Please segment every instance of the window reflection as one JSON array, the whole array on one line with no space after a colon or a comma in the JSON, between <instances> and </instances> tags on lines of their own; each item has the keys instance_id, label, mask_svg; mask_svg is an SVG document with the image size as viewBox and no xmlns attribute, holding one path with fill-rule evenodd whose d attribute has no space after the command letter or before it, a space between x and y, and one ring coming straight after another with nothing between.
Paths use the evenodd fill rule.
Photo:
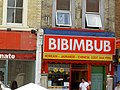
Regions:
<instances>
[{"instance_id":1,"label":"window reflection","mask_svg":"<svg viewBox=\"0 0 120 90\"><path fill-rule=\"evenodd\" d=\"M34 75L35 77L34 73L35 73L34 61L19 61L15 60L17 61L13 60L9 60L8 67L8 84L10 85L12 81L15 81L13 80L17 81L19 87L20 86L21 86L28 83L33 82L34 82Z\"/></svg>"},{"instance_id":2,"label":"window reflection","mask_svg":"<svg viewBox=\"0 0 120 90\"><path fill-rule=\"evenodd\" d=\"M23 0L8 0L7 13L7 23L22 23L23 7Z\"/></svg>"},{"instance_id":3,"label":"window reflection","mask_svg":"<svg viewBox=\"0 0 120 90\"><path fill-rule=\"evenodd\" d=\"M66 82L68 85L69 81L69 75L70 77L69 73L70 75L69 69L69 65L67 64L49 64L49 69L48 82L48 87L51 86L66 86Z\"/></svg>"}]
</instances>

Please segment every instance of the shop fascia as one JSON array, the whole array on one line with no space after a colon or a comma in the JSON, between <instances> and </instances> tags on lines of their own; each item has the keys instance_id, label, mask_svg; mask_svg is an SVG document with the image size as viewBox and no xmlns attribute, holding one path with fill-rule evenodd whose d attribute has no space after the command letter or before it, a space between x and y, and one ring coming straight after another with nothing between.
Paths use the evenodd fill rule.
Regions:
<instances>
[{"instance_id":1,"label":"shop fascia","mask_svg":"<svg viewBox=\"0 0 120 90\"><path fill-rule=\"evenodd\" d=\"M15 55L10 53L6 54L4 54L0 53L0 59L15 59Z\"/></svg>"},{"instance_id":2,"label":"shop fascia","mask_svg":"<svg viewBox=\"0 0 120 90\"><path fill-rule=\"evenodd\" d=\"M82 36L69 36L65 35L67 36L63 35L65 36L61 35L46 35L48 34L44 35L44 50L43 48L44 53L50 52L67 53L65 52L70 53L87 53L92 54L90 53L95 54L107 54L114 55L115 53L115 38L111 37L98 37Z\"/></svg>"},{"instance_id":3,"label":"shop fascia","mask_svg":"<svg viewBox=\"0 0 120 90\"><path fill-rule=\"evenodd\" d=\"M54 49L59 50L69 50L67 49L72 50L78 50L89 51L93 51L94 50L98 52L101 51L107 52L111 51L110 41L106 40L99 40L101 41L93 40L88 40L80 39L82 40L74 39L69 39L61 38L63 39L58 38L58 39L53 38L49 38L49 48L48 46L49 50L56 50Z\"/></svg>"}]
</instances>

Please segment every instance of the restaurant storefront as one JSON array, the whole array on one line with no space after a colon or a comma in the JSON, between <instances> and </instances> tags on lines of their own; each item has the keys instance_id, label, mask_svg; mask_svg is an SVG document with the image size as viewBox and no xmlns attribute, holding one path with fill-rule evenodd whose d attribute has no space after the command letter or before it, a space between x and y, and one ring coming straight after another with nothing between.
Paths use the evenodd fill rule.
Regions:
<instances>
[{"instance_id":1,"label":"restaurant storefront","mask_svg":"<svg viewBox=\"0 0 120 90\"><path fill-rule=\"evenodd\" d=\"M10 87L12 82L13 81L17 81L18 87L28 83L30 82L34 82L35 80L35 64L36 56L35 52L36 48L36 37L35 35L30 33L31 32L24 32L8 31L0 31L0 81L2 81L5 85Z\"/></svg>"},{"instance_id":2,"label":"restaurant storefront","mask_svg":"<svg viewBox=\"0 0 120 90\"><path fill-rule=\"evenodd\" d=\"M80 78L85 78L88 82L92 84L91 90L95 90L95 88L96 88L100 90L105 90L106 88L106 81L107 75L111 75L111 77L114 73L114 67L112 63L113 58L113 54L115 54L115 38L113 37L113 33L107 32L102 32L104 31L98 32L83 31L73 30L66 30L62 29L58 30L50 29L44 29L44 35L43 54L42 73L44 75L46 75L47 79L47 87L51 90L78 90L79 86L80 81L81 82Z\"/></svg>"}]
</instances>

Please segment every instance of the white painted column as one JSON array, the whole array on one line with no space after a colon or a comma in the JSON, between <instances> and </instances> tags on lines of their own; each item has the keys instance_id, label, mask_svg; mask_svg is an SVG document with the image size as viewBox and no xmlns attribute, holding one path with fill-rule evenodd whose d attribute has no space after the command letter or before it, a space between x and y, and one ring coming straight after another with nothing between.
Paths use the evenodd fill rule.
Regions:
<instances>
[{"instance_id":1,"label":"white painted column","mask_svg":"<svg viewBox=\"0 0 120 90\"><path fill-rule=\"evenodd\" d=\"M41 85L40 80L41 82L41 66L42 62L41 64L42 58L42 51L43 37L43 29L41 29L37 31L37 39L36 52L36 61L35 66L36 64L35 71L35 84L37 84Z\"/></svg>"}]
</instances>

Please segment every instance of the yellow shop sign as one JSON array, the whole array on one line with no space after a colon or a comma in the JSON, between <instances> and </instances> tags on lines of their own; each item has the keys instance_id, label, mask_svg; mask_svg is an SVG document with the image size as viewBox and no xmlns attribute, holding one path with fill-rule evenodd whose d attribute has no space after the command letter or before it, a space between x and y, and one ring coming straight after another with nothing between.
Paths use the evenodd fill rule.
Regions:
<instances>
[{"instance_id":1,"label":"yellow shop sign","mask_svg":"<svg viewBox=\"0 0 120 90\"><path fill-rule=\"evenodd\" d=\"M77 54L63 53L43 53L43 59L55 59L68 60L89 60L102 61L112 61L112 55L105 55L99 54L101 55L97 54Z\"/></svg>"}]
</instances>

